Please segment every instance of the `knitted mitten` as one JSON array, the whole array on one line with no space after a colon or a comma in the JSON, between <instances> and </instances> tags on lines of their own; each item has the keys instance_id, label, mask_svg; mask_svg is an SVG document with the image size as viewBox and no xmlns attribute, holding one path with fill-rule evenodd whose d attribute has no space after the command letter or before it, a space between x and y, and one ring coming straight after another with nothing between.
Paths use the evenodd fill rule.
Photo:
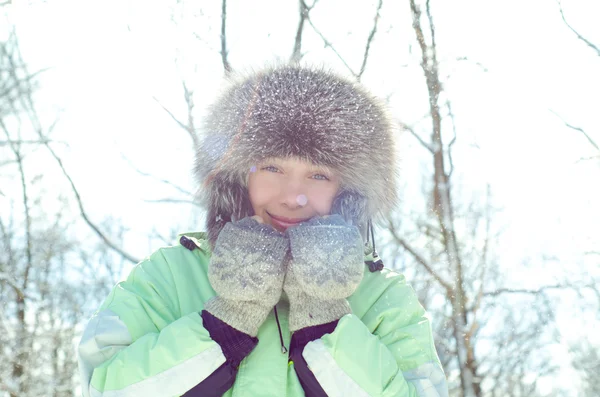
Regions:
<instances>
[{"instance_id":1,"label":"knitted mitten","mask_svg":"<svg viewBox=\"0 0 600 397\"><path fill-rule=\"evenodd\" d=\"M269 312L280 299L285 272L283 260L288 249L288 241L285 235L253 218L245 218L237 222L226 224L217 239L210 261L208 273L209 281L218 295L206 302L204 309L216 317L235 328L251 336L256 336L259 328L266 318Z\"/></svg>"},{"instance_id":2,"label":"knitted mitten","mask_svg":"<svg viewBox=\"0 0 600 397\"><path fill-rule=\"evenodd\" d=\"M334 215L321 218L314 218L304 223L289 228L285 231L290 240L290 258L283 288L288 296L290 307L289 327L291 332L310 326L325 324L338 319L352 311L346 299L353 293L362 280L364 268L364 250L361 236L357 227L347 225L341 216Z\"/></svg>"}]
</instances>

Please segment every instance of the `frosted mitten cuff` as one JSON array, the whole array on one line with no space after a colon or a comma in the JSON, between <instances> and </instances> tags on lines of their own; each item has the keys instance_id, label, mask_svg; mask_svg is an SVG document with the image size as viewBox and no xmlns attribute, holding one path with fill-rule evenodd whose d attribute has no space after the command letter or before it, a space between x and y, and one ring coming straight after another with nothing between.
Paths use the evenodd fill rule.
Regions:
<instances>
[{"instance_id":1,"label":"frosted mitten cuff","mask_svg":"<svg viewBox=\"0 0 600 397\"><path fill-rule=\"evenodd\" d=\"M292 268L290 268L286 275L283 288L287 295L290 303L289 318L289 326L290 332L294 332L300 329L312 326L321 325L337 320L343 316L352 312L349 303L344 299L339 299L325 300L311 296L304 292L297 279Z\"/></svg>"},{"instance_id":2,"label":"frosted mitten cuff","mask_svg":"<svg viewBox=\"0 0 600 397\"><path fill-rule=\"evenodd\" d=\"M216 296L205 302L204 310L236 329L249 335L254 337L258 334L258 330L270 312L273 306L267 306L250 301L233 301Z\"/></svg>"}]
</instances>

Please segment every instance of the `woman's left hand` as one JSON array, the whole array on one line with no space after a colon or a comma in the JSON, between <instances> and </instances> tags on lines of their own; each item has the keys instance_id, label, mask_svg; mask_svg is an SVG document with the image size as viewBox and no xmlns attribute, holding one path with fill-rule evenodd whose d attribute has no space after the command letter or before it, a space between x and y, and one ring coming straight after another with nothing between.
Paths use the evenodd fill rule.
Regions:
<instances>
[{"instance_id":1,"label":"woman's left hand","mask_svg":"<svg viewBox=\"0 0 600 397\"><path fill-rule=\"evenodd\" d=\"M306 222L290 228L286 232L290 241L290 258L283 289L288 296L290 303L290 318L289 323L291 332L309 326L324 324L338 319L352 311L346 299L352 294L361 282L364 270L364 253L362 239L358 228L350 225L339 215L313 218Z\"/></svg>"}]
</instances>

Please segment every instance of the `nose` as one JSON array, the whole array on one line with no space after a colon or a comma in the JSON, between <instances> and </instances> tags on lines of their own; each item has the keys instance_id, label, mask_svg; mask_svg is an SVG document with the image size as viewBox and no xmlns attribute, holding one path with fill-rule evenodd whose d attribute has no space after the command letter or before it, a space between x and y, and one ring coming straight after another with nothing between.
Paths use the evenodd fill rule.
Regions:
<instances>
[{"instance_id":1,"label":"nose","mask_svg":"<svg viewBox=\"0 0 600 397\"><path fill-rule=\"evenodd\" d=\"M291 209L299 208L303 207L307 204L308 200L304 189L302 184L298 182L293 181L289 181L282 186L281 195L281 204Z\"/></svg>"}]
</instances>

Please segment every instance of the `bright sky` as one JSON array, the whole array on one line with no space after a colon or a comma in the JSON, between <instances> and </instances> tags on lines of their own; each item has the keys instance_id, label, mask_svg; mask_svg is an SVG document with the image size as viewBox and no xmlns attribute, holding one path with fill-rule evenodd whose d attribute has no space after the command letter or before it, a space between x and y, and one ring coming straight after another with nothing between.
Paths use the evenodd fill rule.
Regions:
<instances>
[{"instance_id":1,"label":"bright sky","mask_svg":"<svg viewBox=\"0 0 600 397\"><path fill-rule=\"evenodd\" d=\"M122 152L137 168L192 190L190 139L155 102L154 97L184 121L186 114L181 87L181 76L185 76L196 93L197 117L217 93L223 71L218 54L220 5L200 10L186 8L178 32L164 6L146 2L89 2L58 0L33 6L17 1L10 18L18 27L24 56L32 63L31 69L50 67L40 92L40 106L49 119L62 108L55 138L69 142L69 148L58 147L84 196L88 207L99 217L110 212L145 231L152 223L163 226L188 217L179 205L170 209L184 214L156 214L157 204L140 205L139 200L172 197L173 192L137 174L121 157ZM563 25L555 3L540 1L501 3L461 1L432 3L443 70L451 76L445 87L452 103L462 144L454 157L456 165L467 173L466 188L483 190L485 182L491 182L496 201L509 209L510 222L519 226L511 232L515 245L522 241L539 249L545 242L573 247L584 244L589 236L566 239L589 231L586 220L600 219L598 201L598 161L577 161L596 154L581 134L566 128L550 109L591 134L600 132L600 123L595 116L600 102L594 93L600 92L600 59ZM414 126L427 110L418 50L414 45L408 10L402 2L386 2L364 81L374 92L389 99L396 117ZM229 1L228 40L231 63L237 68L258 67L265 61L289 56L296 27L296 3ZM376 3L323 1L313 10L315 24L358 71ZM590 2L563 2L568 21L594 42L600 42L600 31L593 15L600 15L600 4L592 11ZM406 134L401 141L403 179L418 198L418 181L422 152L412 137ZM307 25L304 43L307 61L325 61L344 74L346 70ZM203 40L190 39L192 28ZM429 124L419 124L416 130L425 132ZM553 230L552 237L539 232ZM470 61L455 61L466 56ZM559 229L564 239L556 238Z\"/></svg>"},{"instance_id":2,"label":"bright sky","mask_svg":"<svg viewBox=\"0 0 600 397\"><path fill-rule=\"evenodd\" d=\"M600 160L578 161L598 154L581 134L567 128L550 110L585 130L600 144L600 99L600 58L571 33L561 20L556 2L542 0L520 1L432 1L442 72L451 76L444 87L453 104L459 137L454 156L456 168L466 176L454 181L465 187L466 198L484 191L486 182L491 184L495 203L505 208L498 224L508 228L501 241L503 265L519 272L518 281L525 287L555 282L553 272L540 272L540 262L528 269L522 267L523 258L539 258L539 252L560 257L552 266L586 267L589 272L597 270L598 257L582 256L582 252L600 248L597 226L600 220ZM223 74L219 51L220 1L215 1L200 10L188 6L175 16L180 25L177 30L163 2L55 0L40 4L15 0L8 19L17 26L24 57L34 69L52 67L43 77L38 104L48 122L61 109L60 120L53 137L69 144L56 146L80 190L91 216L98 221L108 214L121 219L134 232L128 250L142 258L158 246L146 243L145 234L154 226L167 235L169 228L202 229L203 221L189 215L189 206L146 203L142 201L178 196L174 190L149 178L140 177L122 158L122 153L140 170L193 190L190 174L192 155L190 140L152 98L156 98L182 120L187 117L180 80L184 76L195 93L197 118L218 92ZM385 1L363 82L378 95L389 98L395 116L422 133L430 126L419 122L427 111L426 93L407 2ZM297 1L257 1L228 0L228 32L229 59L235 68L259 67L263 62L290 56L297 24ZM312 12L313 21L357 72L378 1L321 0ZM403 190L407 207L422 210L421 170L428 165L424 151L408 133L401 138ZM568 22L593 42L600 46L600 1L566 0L562 2ZM347 70L307 24L303 41L306 61L325 62L345 74ZM46 173L55 165L39 164ZM67 189L57 173L60 188Z\"/></svg>"},{"instance_id":3,"label":"bright sky","mask_svg":"<svg viewBox=\"0 0 600 397\"><path fill-rule=\"evenodd\" d=\"M200 10L184 9L183 32L176 30L167 9L153 2L101 2L57 0L35 5L16 1L9 19L17 25L25 58L31 62L31 69L50 67L40 92L40 106L50 120L62 108L54 137L69 142L69 148L58 146L87 203L98 218L107 213L125 217L127 223L140 225L140 230L187 218L155 213L156 204L140 205L139 200L172 197L173 192L136 174L120 157L123 152L137 168L192 190L190 139L156 103L153 96L183 120L186 116L180 80L184 75L195 92L197 117L218 91L222 69L218 51L220 5ZM461 142L454 157L457 167L469 172L465 185L470 189L483 189L482 183L490 182L498 202L512 211L510 221L519 225L513 232L514 242L538 240L534 245L582 245L589 237L557 239L558 229L564 237L589 232L586 220L599 219L598 161L577 161L596 154L580 133L567 129L549 109L592 134L600 132L597 118L600 59L563 25L555 3L542 1L500 2L432 2L443 71L451 75L445 87L452 103ZM425 91L407 8L402 2L385 2L364 81L376 93L389 99L396 117L414 126L427 111ZM229 1L228 30L230 61L236 68L259 67L263 61L289 57L296 28L296 2L257 2ZM314 22L357 71L376 2L323 1L314 10ZM563 3L569 22L594 42L600 42L600 31L595 16L600 15L600 3L574 0ZM403 179L419 193L414 178L421 166L415 140L407 134L401 140ZM307 61L325 61L344 74L346 70L307 25L304 43ZM203 40L190 39L192 28ZM420 124L416 130L425 131L430 125ZM554 231L551 237L540 230ZM455 61L466 56L470 61Z\"/></svg>"}]
</instances>

